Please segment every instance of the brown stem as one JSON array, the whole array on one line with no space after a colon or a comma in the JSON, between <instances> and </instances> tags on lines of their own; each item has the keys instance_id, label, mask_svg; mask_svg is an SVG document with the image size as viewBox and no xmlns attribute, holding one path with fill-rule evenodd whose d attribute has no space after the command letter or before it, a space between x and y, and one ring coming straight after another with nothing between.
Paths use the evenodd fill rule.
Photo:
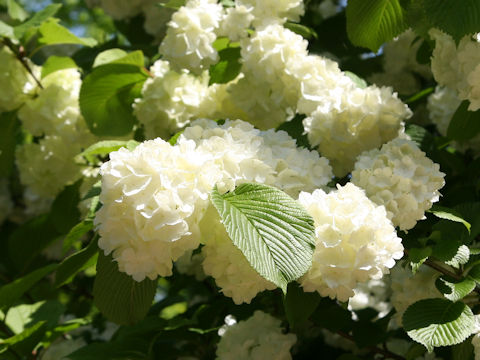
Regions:
<instances>
[{"instance_id":1,"label":"brown stem","mask_svg":"<svg viewBox=\"0 0 480 360\"><path fill-rule=\"evenodd\" d=\"M15 47L11 40L7 38L2 38L3 42L15 55L22 65L32 77L40 88L43 89L43 86L40 81L34 74L29 65L25 60L25 55L22 49L18 50Z\"/></svg>"},{"instance_id":2,"label":"brown stem","mask_svg":"<svg viewBox=\"0 0 480 360\"><path fill-rule=\"evenodd\" d=\"M385 359L389 359L387 358L398 360L406 360L405 358L401 356L391 352L388 350L372 346L369 346L365 348L372 352L383 355ZM338 334L346 339L351 340L349 341L355 342L354 337L342 331L337 331L337 335Z\"/></svg>"}]
</instances>

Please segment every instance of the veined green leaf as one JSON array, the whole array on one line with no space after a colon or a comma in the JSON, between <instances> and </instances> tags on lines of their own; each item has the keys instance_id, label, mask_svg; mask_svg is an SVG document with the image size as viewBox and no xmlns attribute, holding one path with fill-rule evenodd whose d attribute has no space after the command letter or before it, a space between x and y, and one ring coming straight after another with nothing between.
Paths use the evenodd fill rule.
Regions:
<instances>
[{"instance_id":1,"label":"veined green leaf","mask_svg":"<svg viewBox=\"0 0 480 360\"><path fill-rule=\"evenodd\" d=\"M92 38L80 38L73 34L66 28L62 26L58 23L56 19L51 18L40 25L39 31L40 35L37 42L41 45L70 44L76 44L91 47L95 46L98 42Z\"/></svg>"},{"instance_id":2,"label":"veined green leaf","mask_svg":"<svg viewBox=\"0 0 480 360\"><path fill-rule=\"evenodd\" d=\"M435 284L438 290L448 299L452 301L456 301L460 300L469 294L475 289L476 285L475 281L472 277L467 277L461 280L452 279L444 275L439 277L436 281Z\"/></svg>"},{"instance_id":3,"label":"veined green leaf","mask_svg":"<svg viewBox=\"0 0 480 360\"><path fill-rule=\"evenodd\" d=\"M75 62L72 58L68 57L62 57L53 55L48 58L42 67L41 76L43 78L52 73L56 71L71 68L78 68Z\"/></svg>"},{"instance_id":4,"label":"veined green leaf","mask_svg":"<svg viewBox=\"0 0 480 360\"><path fill-rule=\"evenodd\" d=\"M233 243L240 249L250 264L261 276L277 285L285 292L288 282L298 279L310 268L315 244L314 222L312 218L300 204L278 189L266 185L246 183L239 186L232 192L223 194L219 193L216 187L212 190L211 198Z\"/></svg>"},{"instance_id":5,"label":"veined green leaf","mask_svg":"<svg viewBox=\"0 0 480 360\"><path fill-rule=\"evenodd\" d=\"M405 312L403 316L403 326L408 335L414 340L422 344L431 352L434 347L455 345L460 343L470 336L475 327L475 321L474 316L470 308L462 302L454 302L444 299L425 299L417 302L410 306Z\"/></svg>"},{"instance_id":6,"label":"veined green leaf","mask_svg":"<svg viewBox=\"0 0 480 360\"><path fill-rule=\"evenodd\" d=\"M480 131L480 110L474 111L469 111L468 108L469 104L470 104L468 100L464 100L459 106L453 116L449 124L447 131L447 136L453 140L464 141L472 138L477 135Z\"/></svg>"}]
</instances>

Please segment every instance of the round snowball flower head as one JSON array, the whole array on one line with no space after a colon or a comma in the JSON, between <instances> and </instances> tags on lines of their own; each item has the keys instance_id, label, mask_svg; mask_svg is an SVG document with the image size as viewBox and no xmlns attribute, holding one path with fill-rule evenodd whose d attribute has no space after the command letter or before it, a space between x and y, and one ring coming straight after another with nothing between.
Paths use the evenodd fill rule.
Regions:
<instances>
[{"instance_id":1,"label":"round snowball flower head","mask_svg":"<svg viewBox=\"0 0 480 360\"><path fill-rule=\"evenodd\" d=\"M393 224L403 230L408 230L414 227L417 221L424 218L424 214L440 196L439 189L443 187L445 183L444 178L445 174L439 171L439 165L432 162L418 147L412 140L397 138L382 146L381 150L375 149L364 153L359 156L352 174L352 182L366 191L367 196L378 205L384 205Z\"/></svg>"},{"instance_id":2,"label":"round snowball flower head","mask_svg":"<svg viewBox=\"0 0 480 360\"><path fill-rule=\"evenodd\" d=\"M80 74L77 69L64 69L52 73L48 75L41 81L44 88L40 90L37 97L27 100L20 110L18 115L25 128L35 136L40 136L44 134L66 136L75 136L79 123L84 121L80 114L79 102L78 102L81 83Z\"/></svg>"},{"instance_id":3,"label":"round snowball flower head","mask_svg":"<svg viewBox=\"0 0 480 360\"><path fill-rule=\"evenodd\" d=\"M217 36L224 36L228 37L232 41L237 41L247 36L248 34L247 30L248 30L254 17L252 13L253 8L240 5L233 7L227 8L225 16L222 21L219 29L217 32Z\"/></svg>"},{"instance_id":4,"label":"round snowball flower head","mask_svg":"<svg viewBox=\"0 0 480 360\"><path fill-rule=\"evenodd\" d=\"M392 93L391 88L379 88L374 85L363 89L358 88L345 89L334 102L322 103L314 112L304 119L303 123L310 142L313 146L317 146L321 154L330 160L335 175L342 177L349 173L353 168L357 156L364 151L379 147L386 142L395 138L403 128L403 120L410 117L412 113L408 107L398 98L396 93Z\"/></svg>"},{"instance_id":5,"label":"round snowball flower head","mask_svg":"<svg viewBox=\"0 0 480 360\"><path fill-rule=\"evenodd\" d=\"M61 191L64 186L77 180L81 174L81 167L74 162L74 157L81 151L81 146L76 143L71 143L58 136L47 136L36 143L25 144L18 148L16 152L16 163L20 173L20 179L22 184L30 188L36 194L41 197L48 198L54 197Z\"/></svg>"},{"instance_id":6,"label":"round snowball flower head","mask_svg":"<svg viewBox=\"0 0 480 360\"><path fill-rule=\"evenodd\" d=\"M171 20L168 24L167 33L159 48L159 52L163 55L164 59L169 60L176 71L185 68L195 73L199 73L218 61L218 53L213 47L213 43L216 39L216 32L224 15L223 8L216 0L189 0L186 5L181 7L177 12L173 14Z\"/></svg>"},{"instance_id":7,"label":"round snowball flower head","mask_svg":"<svg viewBox=\"0 0 480 360\"><path fill-rule=\"evenodd\" d=\"M420 300L431 298L438 298L443 296L437 289L435 285L435 281L439 274L435 270L422 265L414 275L409 267L404 267L399 264L392 269L391 274L391 286L392 294L390 300L392 305L395 309L396 313L394 318L398 325L402 326L402 318L404 313L410 305Z\"/></svg>"},{"instance_id":8,"label":"round snowball flower head","mask_svg":"<svg viewBox=\"0 0 480 360\"><path fill-rule=\"evenodd\" d=\"M250 318L227 327L217 346L217 359L222 360L263 360L267 359L284 360L289 360L292 358L290 352L291 347L296 343L296 335L292 334L284 334L281 327L281 321L261 311L257 310Z\"/></svg>"},{"instance_id":9,"label":"round snowball flower head","mask_svg":"<svg viewBox=\"0 0 480 360\"><path fill-rule=\"evenodd\" d=\"M100 197L103 207L96 213L95 224L101 237L98 246L107 254L113 253L114 260L118 262L119 270L131 276L137 281L142 281L146 276L153 280L159 275L166 276L171 275L172 262L189 250L195 249L199 245L198 224L208 204L208 194L218 180L218 171L211 166L206 155L198 151L194 142L180 139L174 147L159 138L141 144L131 152L124 148L110 154L110 160L101 166L102 186Z\"/></svg>"},{"instance_id":10,"label":"round snowball flower head","mask_svg":"<svg viewBox=\"0 0 480 360\"><path fill-rule=\"evenodd\" d=\"M429 112L429 119L436 125L437 129L442 136L446 136L449 124L452 117L461 102L457 95L456 91L447 87L437 86L434 93L428 97L427 108Z\"/></svg>"},{"instance_id":11,"label":"round snowball flower head","mask_svg":"<svg viewBox=\"0 0 480 360\"><path fill-rule=\"evenodd\" d=\"M138 119L145 127L145 134L148 139L159 137L167 138L188 124L193 118L208 117L210 113L215 112L217 106L213 92L208 87L209 78L207 71L198 77L191 74L185 70L178 73L170 69L169 63L160 59L149 69L154 77L147 80L143 86L141 99L135 99L134 112Z\"/></svg>"},{"instance_id":12,"label":"round snowball flower head","mask_svg":"<svg viewBox=\"0 0 480 360\"><path fill-rule=\"evenodd\" d=\"M282 24L288 20L299 21L300 17L304 14L304 5L303 0L236 0L235 2L237 6L244 6L248 8L252 8L252 13L255 18L252 24L257 28L267 24L274 23Z\"/></svg>"},{"instance_id":13,"label":"round snowball flower head","mask_svg":"<svg viewBox=\"0 0 480 360\"><path fill-rule=\"evenodd\" d=\"M233 243L225 229L224 225L220 221L220 217L214 207L210 206L200 224L202 240L205 244L202 249L202 254L204 258L202 265L206 275L212 276L224 295L231 298L235 304L250 303L253 298L261 291L274 289L278 286L260 276L250 264L243 254Z\"/></svg>"},{"instance_id":14,"label":"round snowball flower head","mask_svg":"<svg viewBox=\"0 0 480 360\"><path fill-rule=\"evenodd\" d=\"M322 296L328 296L344 302L354 295L354 290L360 282L365 282L371 279L379 279L395 265L395 260L403 257L403 247L389 219L383 206L378 206L368 199L363 191L351 182L342 187L337 184L337 190L327 194L321 190L316 190L312 193L301 192L299 196L299 201L313 218L315 222L316 245L311 268L299 281L306 292L318 291Z\"/></svg>"},{"instance_id":15,"label":"round snowball flower head","mask_svg":"<svg viewBox=\"0 0 480 360\"><path fill-rule=\"evenodd\" d=\"M7 46L0 46L0 64L2 64L0 68L0 112L5 112L14 110L21 106L26 101L33 96L33 94L37 88L37 85L33 77L29 74L25 68ZM34 65L29 63L29 65L35 75L39 78L40 72L40 68Z\"/></svg>"}]
</instances>

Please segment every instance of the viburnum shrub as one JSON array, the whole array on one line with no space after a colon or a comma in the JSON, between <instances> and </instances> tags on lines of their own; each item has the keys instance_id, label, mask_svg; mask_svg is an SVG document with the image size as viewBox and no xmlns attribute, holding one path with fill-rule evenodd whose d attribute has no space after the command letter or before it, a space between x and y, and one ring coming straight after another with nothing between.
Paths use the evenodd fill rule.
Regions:
<instances>
[{"instance_id":1,"label":"viburnum shrub","mask_svg":"<svg viewBox=\"0 0 480 360\"><path fill-rule=\"evenodd\" d=\"M244 360L333 359L480 360L480 155L480 3L476 0L347 0L44 0L0 0L0 360L66 359L77 360L107 359Z\"/></svg>"}]
</instances>

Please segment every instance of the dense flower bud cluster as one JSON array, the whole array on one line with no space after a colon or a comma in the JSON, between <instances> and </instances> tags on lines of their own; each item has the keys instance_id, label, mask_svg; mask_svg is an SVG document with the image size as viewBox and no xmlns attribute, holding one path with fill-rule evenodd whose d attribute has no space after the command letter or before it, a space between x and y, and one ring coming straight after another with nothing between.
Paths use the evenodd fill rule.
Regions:
<instances>
[{"instance_id":1,"label":"dense flower bud cluster","mask_svg":"<svg viewBox=\"0 0 480 360\"><path fill-rule=\"evenodd\" d=\"M421 41L416 41L417 36L413 30L408 30L396 38L385 44L383 49L384 59L383 68L385 72L379 73L375 73L368 79L378 85L392 86L397 91L402 94L413 94L421 89L419 77L429 79L431 76L430 66L418 63L416 57L418 50L422 43Z\"/></svg>"},{"instance_id":2,"label":"dense flower bud cluster","mask_svg":"<svg viewBox=\"0 0 480 360\"><path fill-rule=\"evenodd\" d=\"M409 267L403 268L400 263L391 270L391 286L392 294L390 299L392 306L396 309L395 319L398 325L402 325L402 316L409 306L418 301L429 298L435 298L442 297L442 294L436 289L435 280L438 275L436 271L423 265L414 275Z\"/></svg>"},{"instance_id":3,"label":"dense flower bud cluster","mask_svg":"<svg viewBox=\"0 0 480 360\"><path fill-rule=\"evenodd\" d=\"M281 327L281 321L261 311L255 311L254 315L248 319L237 323L227 327L226 330L217 346L217 359L222 360L262 360L266 359L287 360L291 359L290 349L296 343L296 335L292 334L284 334Z\"/></svg>"},{"instance_id":4,"label":"dense flower bud cluster","mask_svg":"<svg viewBox=\"0 0 480 360\"><path fill-rule=\"evenodd\" d=\"M354 294L354 290L360 282L365 282L371 279L379 279L395 265L395 260L403 257L403 246L386 214L385 207L376 205L367 198L364 192L353 184L349 183L343 187L338 186L337 190L327 194L321 190L315 190L312 194L304 192L300 193L299 201L313 218L315 222L316 244L312 266L309 270L300 280L302 287L309 292L318 291L321 295L345 301Z\"/></svg>"},{"instance_id":5,"label":"dense flower bud cluster","mask_svg":"<svg viewBox=\"0 0 480 360\"><path fill-rule=\"evenodd\" d=\"M207 117L215 111L217 105L212 93L212 89L208 87L208 73L204 72L201 76L195 76L184 70L179 73L170 69L169 62L159 60L151 66L150 71L154 77L147 80L143 86L141 99L137 99L134 105L134 112L138 119L145 127L145 136L150 139L158 137L167 138L189 123L193 118Z\"/></svg>"},{"instance_id":6,"label":"dense flower bud cluster","mask_svg":"<svg viewBox=\"0 0 480 360\"><path fill-rule=\"evenodd\" d=\"M377 204L385 206L389 217L395 226L399 226L400 230L408 230L414 227L417 221L424 218L424 214L439 198L440 194L438 190L444 186L444 173L440 172L439 165L432 162L418 147L413 141L397 138L382 146L380 150L374 149L361 154L355 164L355 169L352 173L352 182L365 190L368 197Z\"/></svg>"},{"instance_id":7,"label":"dense flower bud cluster","mask_svg":"<svg viewBox=\"0 0 480 360\"><path fill-rule=\"evenodd\" d=\"M171 20L168 24L167 33L159 48L159 52L163 55L165 59L171 61L172 66L175 66L175 70L180 70L185 68L195 73L199 73L203 70L207 69L212 64L216 63L218 59L218 53L213 47L213 43L216 39L215 31L219 28L223 15L223 7L214 0L189 0L186 4L173 14Z\"/></svg>"},{"instance_id":8,"label":"dense flower bud cluster","mask_svg":"<svg viewBox=\"0 0 480 360\"><path fill-rule=\"evenodd\" d=\"M435 40L435 48L432 55L432 71L436 81L440 84L456 90L460 99L470 101L469 110L474 111L480 109L480 43L476 37L467 35L461 39L457 46L453 38L437 29L431 29L429 33L431 37Z\"/></svg>"},{"instance_id":9,"label":"dense flower bud cluster","mask_svg":"<svg viewBox=\"0 0 480 360\"><path fill-rule=\"evenodd\" d=\"M0 64L2 64L0 68L0 112L11 111L16 109L32 96L37 87L34 78L29 74L27 70L12 52L5 46L0 46ZM40 72L38 67L25 60L30 68L37 77Z\"/></svg>"}]
</instances>

